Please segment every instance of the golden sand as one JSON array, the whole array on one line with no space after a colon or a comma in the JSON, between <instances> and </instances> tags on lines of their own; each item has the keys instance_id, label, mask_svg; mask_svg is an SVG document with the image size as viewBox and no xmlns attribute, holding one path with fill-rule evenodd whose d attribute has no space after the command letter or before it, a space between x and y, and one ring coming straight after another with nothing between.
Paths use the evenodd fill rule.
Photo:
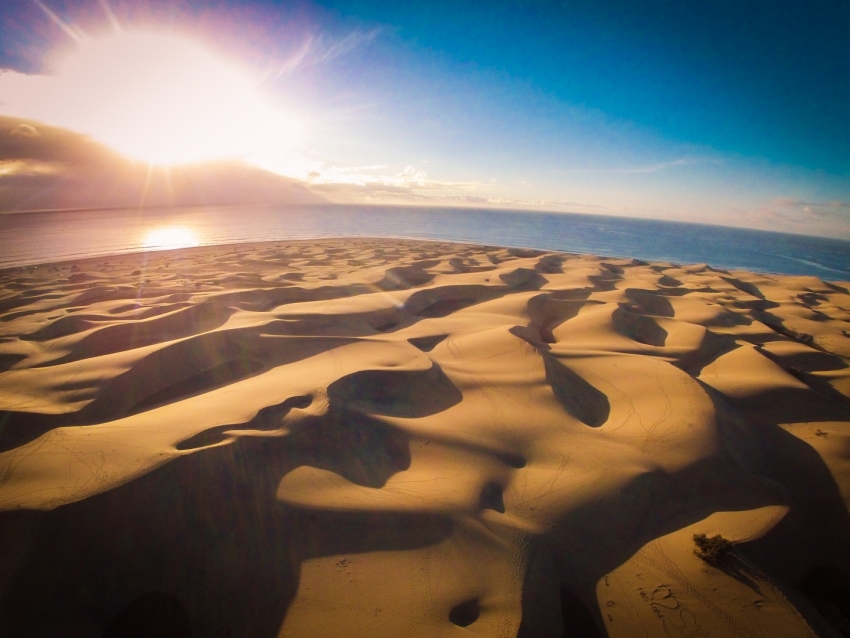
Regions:
<instances>
[{"instance_id":1,"label":"golden sand","mask_svg":"<svg viewBox=\"0 0 850 638\"><path fill-rule=\"evenodd\" d=\"M847 283L599 257L446 243L369 239L231 245L110 257L0 271L0 560L0 636L130 636L128 628L164 622L175 635L249 637L630 636L838 636L850 626L844 590L817 586L850 575L850 304ZM693 534L721 534L735 546L717 567L695 556Z\"/></svg>"}]
</instances>

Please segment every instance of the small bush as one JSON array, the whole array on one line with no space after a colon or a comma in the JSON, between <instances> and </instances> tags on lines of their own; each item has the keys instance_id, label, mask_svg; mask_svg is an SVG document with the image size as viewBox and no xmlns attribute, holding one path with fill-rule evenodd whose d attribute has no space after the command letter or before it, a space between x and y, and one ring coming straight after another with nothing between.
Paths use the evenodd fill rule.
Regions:
<instances>
[{"instance_id":1,"label":"small bush","mask_svg":"<svg viewBox=\"0 0 850 638\"><path fill-rule=\"evenodd\" d=\"M732 543L720 535L716 535L710 538L703 534L694 534L693 539L697 547L694 552L698 557L710 564L716 566L719 564L732 548Z\"/></svg>"}]
</instances>

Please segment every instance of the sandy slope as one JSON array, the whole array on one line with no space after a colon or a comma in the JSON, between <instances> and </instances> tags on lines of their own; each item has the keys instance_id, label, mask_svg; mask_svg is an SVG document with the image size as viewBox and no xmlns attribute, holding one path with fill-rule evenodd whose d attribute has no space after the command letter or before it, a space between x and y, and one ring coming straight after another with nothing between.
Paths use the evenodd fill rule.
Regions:
<instances>
[{"instance_id":1,"label":"sandy slope","mask_svg":"<svg viewBox=\"0 0 850 638\"><path fill-rule=\"evenodd\" d=\"M850 636L850 303L848 284L665 264L430 242L350 239L229 246L124 256L4 271L0 281L0 636L153 636L158 621L176 636L548 636ZM737 545L717 568L694 556L694 533L721 534Z\"/></svg>"}]
</instances>

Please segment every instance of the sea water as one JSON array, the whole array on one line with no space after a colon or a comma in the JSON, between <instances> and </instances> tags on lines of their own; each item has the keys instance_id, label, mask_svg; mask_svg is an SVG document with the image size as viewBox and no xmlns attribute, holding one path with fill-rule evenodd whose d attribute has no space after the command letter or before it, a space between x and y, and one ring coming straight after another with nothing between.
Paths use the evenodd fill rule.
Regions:
<instances>
[{"instance_id":1,"label":"sea water","mask_svg":"<svg viewBox=\"0 0 850 638\"><path fill-rule=\"evenodd\" d=\"M593 215L490 210L406 207L319 205L315 206L221 207L202 207L132 210L86 210L0 215L0 268L167 247L149 244L152 230L174 228L187 230L199 245L309 238L370 236L445 240L501 246L522 247L687 264L706 263L719 268L817 276L829 280L850 280L850 241L707 225Z\"/></svg>"}]
</instances>

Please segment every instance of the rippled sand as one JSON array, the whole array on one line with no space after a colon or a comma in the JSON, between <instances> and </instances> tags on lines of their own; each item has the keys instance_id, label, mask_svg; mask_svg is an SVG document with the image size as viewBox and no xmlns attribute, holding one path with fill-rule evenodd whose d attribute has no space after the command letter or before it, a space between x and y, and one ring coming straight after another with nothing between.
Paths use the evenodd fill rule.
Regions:
<instances>
[{"instance_id":1,"label":"rippled sand","mask_svg":"<svg viewBox=\"0 0 850 638\"><path fill-rule=\"evenodd\" d=\"M434 242L349 239L223 246L102 258L0 272L0 531L0 636L154 636L157 627L173 636L524 636L721 636L850 636L850 283L658 263ZM735 547L716 567L694 555L694 533L727 537Z\"/></svg>"}]
</instances>

